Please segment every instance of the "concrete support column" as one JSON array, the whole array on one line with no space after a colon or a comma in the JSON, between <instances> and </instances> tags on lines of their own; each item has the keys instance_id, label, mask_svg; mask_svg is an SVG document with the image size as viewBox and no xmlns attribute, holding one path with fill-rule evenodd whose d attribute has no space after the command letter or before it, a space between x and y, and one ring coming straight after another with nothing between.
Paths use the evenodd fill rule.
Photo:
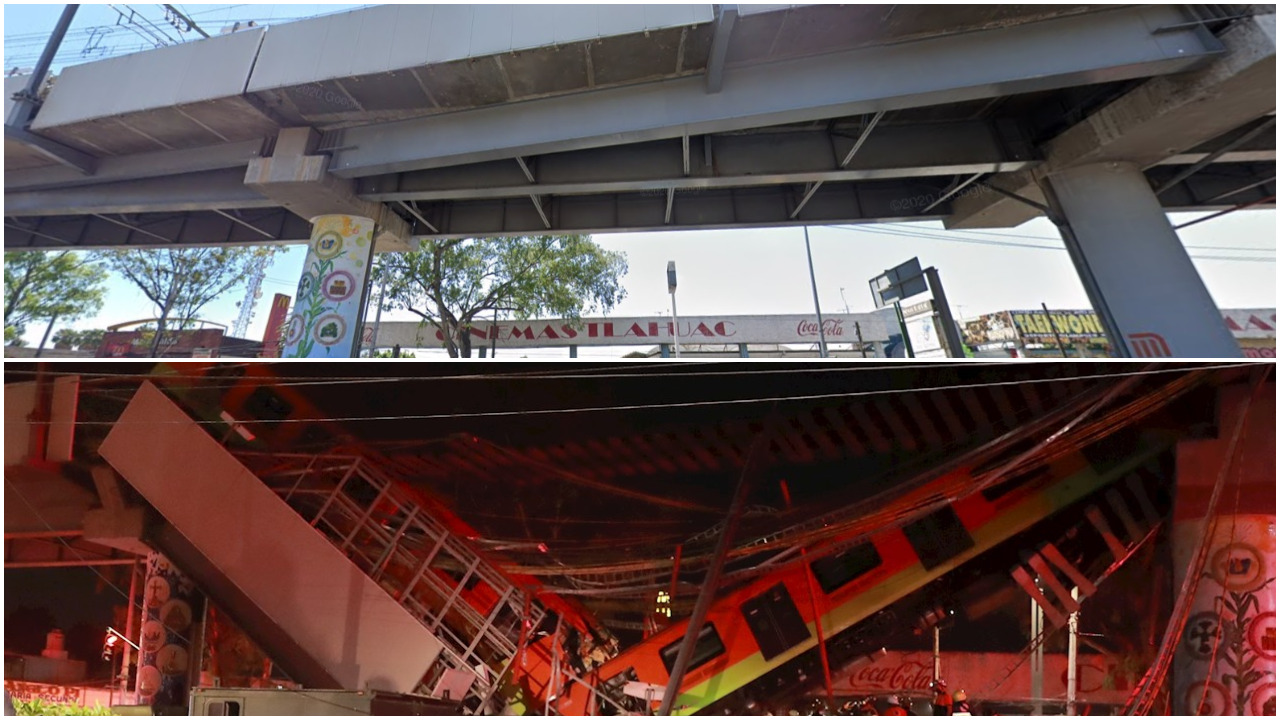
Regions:
<instances>
[{"instance_id":1,"label":"concrete support column","mask_svg":"<svg viewBox=\"0 0 1280 720\"><path fill-rule=\"evenodd\" d=\"M196 611L204 605L201 595L193 582L176 568L161 553L151 552L146 561L146 578L143 588L143 615L139 640L140 652L136 685L140 700L151 705L155 714L185 714L187 709L190 671L193 665L198 666L201 659L190 656L199 644L195 641Z\"/></svg>"},{"instance_id":2,"label":"concrete support column","mask_svg":"<svg viewBox=\"0 0 1280 720\"><path fill-rule=\"evenodd\" d=\"M286 325L282 358L355 358L359 350L361 311L371 283L370 267L372 262L374 219L351 215L324 215L314 218L308 253L296 293L293 312Z\"/></svg>"},{"instance_id":3,"label":"concrete support column","mask_svg":"<svg viewBox=\"0 0 1280 720\"><path fill-rule=\"evenodd\" d=\"M1242 351L1224 324L1216 306L1139 167L1127 162L1102 162L1057 171L1039 180L1052 208L1063 215L1071 229L1062 235L1092 304L1107 331L1115 354L1124 357L1172 357L1187 358L1242 357Z\"/></svg>"},{"instance_id":4,"label":"concrete support column","mask_svg":"<svg viewBox=\"0 0 1280 720\"><path fill-rule=\"evenodd\" d=\"M1206 518L1216 513L1216 526L1211 534L1204 568L1172 666L1172 715L1275 715L1275 627L1276 391L1271 382L1248 403L1251 385L1233 385L1222 389L1219 398L1217 438L1185 441L1177 449L1177 480L1172 539L1176 588L1180 588L1192 557L1206 530ZM1228 471L1216 509L1208 507L1214 484L1223 471ZM1236 452L1231 452L1232 436L1248 404Z\"/></svg>"}]
</instances>

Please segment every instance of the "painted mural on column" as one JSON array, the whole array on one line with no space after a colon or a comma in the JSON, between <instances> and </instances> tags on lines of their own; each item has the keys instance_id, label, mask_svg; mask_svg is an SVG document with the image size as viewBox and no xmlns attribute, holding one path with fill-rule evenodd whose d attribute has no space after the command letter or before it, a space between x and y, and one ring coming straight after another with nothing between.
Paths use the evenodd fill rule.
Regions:
<instances>
[{"instance_id":1,"label":"painted mural on column","mask_svg":"<svg viewBox=\"0 0 1280 720\"><path fill-rule=\"evenodd\" d=\"M1275 652L1275 517L1266 515L1231 515L1219 517L1206 564L1181 641L1182 665L1175 674L1174 713L1196 715L1276 715ZM1195 527L1185 526L1178 531L1195 533ZM1193 537L1182 540L1191 546Z\"/></svg>"},{"instance_id":2,"label":"painted mural on column","mask_svg":"<svg viewBox=\"0 0 1280 720\"><path fill-rule=\"evenodd\" d=\"M351 358L357 330L364 287L372 256L374 221L368 218L346 215L325 215L313 219L312 234L304 269L295 294L294 310L286 325L282 358Z\"/></svg>"},{"instance_id":3,"label":"painted mural on column","mask_svg":"<svg viewBox=\"0 0 1280 720\"><path fill-rule=\"evenodd\" d=\"M195 614L201 597L194 583L171 564L165 556L154 552L147 557L143 602L143 614L140 638L141 653L136 680L140 700L157 708L186 708L192 634L196 619Z\"/></svg>"}]
</instances>

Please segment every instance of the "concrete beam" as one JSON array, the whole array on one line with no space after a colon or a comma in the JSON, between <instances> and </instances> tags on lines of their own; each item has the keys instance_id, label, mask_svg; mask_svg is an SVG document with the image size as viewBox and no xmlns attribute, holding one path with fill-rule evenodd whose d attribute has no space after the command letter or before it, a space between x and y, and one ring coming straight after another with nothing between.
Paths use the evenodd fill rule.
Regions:
<instances>
[{"instance_id":1,"label":"concrete beam","mask_svg":"<svg viewBox=\"0 0 1280 720\"><path fill-rule=\"evenodd\" d=\"M97 503L92 491L83 488L60 474L23 465L5 467L4 520L4 531L7 537L12 534L81 532L84 515Z\"/></svg>"},{"instance_id":2,"label":"concrete beam","mask_svg":"<svg viewBox=\"0 0 1280 720\"><path fill-rule=\"evenodd\" d=\"M839 164L856 143L856 133L792 130L711 136L715 162L709 162L705 153L688 154L689 170L685 173L683 143L681 138L545 155L537 158L537 193L544 195L615 193L673 189L686 190L915 177L964 175L1013 171L1033 164L1029 149L1010 129L983 122L957 122L883 127L870 136L847 167ZM495 161L487 163L361 178L356 192L365 199L383 201L407 200L432 201L527 196L531 182L515 162Z\"/></svg>"},{"instance_id":3,"label":"concrete beam","mask_svg":"<svg viewBox=\"0 0 1280 720\"><path fill-rule=\"evenodd\" d=\"M30 568L83 567L113 565L131 565L138 561L139 556L95 543L77 535L39 538L31 537L6 538L4 546L4 565L5 569Z\"/></svg>"},{"instance_id":4,"label":"concrete beam","mask_svg":"<svg viewBox=\"0 0 1280 720\"><path fill-rule=\"evenodd\" d=\"M1045 163L1034 171L1043 175L1101 161L1124 161L1146 168L1232 131L1276 109L1276 20L1273 14L1242 19L1220 36L1226 52L1203 68L1184 74L1155 78L1113 102L1047 143L1042 150ZM1008 198L970 197L957 202L952 216L945 221L948 229L1014 227L1036 216L1035 210ZM1045 199L1030 169L993 178L994 185L1042 203Z\"/></svg>"},{"instance_id":5,"label":"concrete beam","mask_svg":"<svg viewBox=\"0 0 1280 720\"><path fill-rule=\"evenodd\" d=\"M310 128L289 128L281 131L272 157L251 159L244 177L244 185L268 197L308 222L315 217L328 214L348 214L372 218L376 222L375 245L378 251L404 251L412 249L409 226L403 219L381 203L363 199L355 195L354 181L337 177L328 172L329 160L328 156L308 154L316 149L319 134Z\"/></svg>"},{"instance_id":6,"label":"concrete beam","mask_svg":"<svg viewBox=\"0 0 1280 720\"><path fill-rule=\"evenodd\" d=\"M495 160L824 119L1142 77L1182 71L1218 49L1190 29L1152 35L1151 28L1181 23L1183 15L1171 5L1123 8L1029 24L737 68L720 94L707 94L703 77L692 77L529 101L516 106L492 107L343 130L330 170L341 177L356 177Z\"/></svg>"},{"instance_id":7,"label":"concrete beam","mask_svg":"<svg viewBox=\"0 0 1280 720\"><path fill-rule=\"evenodd\" d=\"M1260 134L1225 152L1216 159L1214 163L1245 163L1268 162L1274 163L1276 159L1276 136L1274 130ZM1157 165L1189 165L1199 162L1214 152L1236 140L1269 118L1266 118L1239 128L1189 150L1164 158Z\"/></svg>"}]
</instances>

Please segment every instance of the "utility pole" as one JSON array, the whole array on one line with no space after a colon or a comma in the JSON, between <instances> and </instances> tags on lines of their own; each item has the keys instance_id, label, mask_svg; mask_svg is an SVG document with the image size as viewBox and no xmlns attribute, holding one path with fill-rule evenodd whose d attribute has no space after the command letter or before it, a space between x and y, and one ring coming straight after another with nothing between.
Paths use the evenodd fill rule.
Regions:
<instances>
[{"instance_id":1,"label":"utility pole","mask_svg":"<svg viewBox=\"0 0 1280 720\"><path fill-rule=\"evenodd\" d=\"M823 325L823 319L819 301L813 262L810 246L809 234L807 224L804 228L805 244L815 308L817 316L820 345L820 357L824 358L828 358L827 346L825 340L825 333Z\"/></svg>"},{"instance_id":2,"label":"utility pole","mask_svg":"<svg viewBox=\"0 0 1280 720\"><path fill-rule=\"evenodd\" d=\"M673 322L672 327L673 345L675 357L680 359L679 329L678 326L678 318L676 306L676 291L677 287L676 272L676 267L674 261L669 261L667 265L667 276L669 292L671 296Z\"/></svg>"},{"instance_id":3,"label":"utility pole","mask_svg":"<svg viewBox=\"0 0 1280 720\"><path fill-rule=\"evenodd\" d=\"M1067 692L1066 716L1076 716L1076 704L1078 680L1077 675L1078 650L1079 620L1079 610L1069 614L1068 623ZM1071 593L1072 601L1078 601L1078 587L1073 587Z\"/></svg>"},{"instance_id":4,"label":"utility pole","mask_svg":"<svg viewBox=\"0 0 1280 720\"><path fill-rule=\"evenodd\" d=\"M1059 333L1059 331L1053 318L1047 307L1046 303L1042 302L1042 308L1054 335L1058 348L1063 358L1068 357L1063 341Z\"/></svg>"}]
</instances>

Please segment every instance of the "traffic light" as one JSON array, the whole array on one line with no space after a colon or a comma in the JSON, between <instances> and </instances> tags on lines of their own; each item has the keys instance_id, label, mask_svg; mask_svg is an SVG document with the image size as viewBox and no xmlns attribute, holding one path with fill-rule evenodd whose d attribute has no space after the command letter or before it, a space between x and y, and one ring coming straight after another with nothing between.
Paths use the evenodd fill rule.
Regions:
<instances>
[{"instance_id":1,"label":"traffic light","mask_svg":"<svg viewBox=\"0 0 1280 720\"><path fill-rule=\"evenodd\" d=\"M102 658L107 661L111 660L118 646L119 638L114 632L108 631L105 637L102 652Z\"/></svg>"}]
</instances>

